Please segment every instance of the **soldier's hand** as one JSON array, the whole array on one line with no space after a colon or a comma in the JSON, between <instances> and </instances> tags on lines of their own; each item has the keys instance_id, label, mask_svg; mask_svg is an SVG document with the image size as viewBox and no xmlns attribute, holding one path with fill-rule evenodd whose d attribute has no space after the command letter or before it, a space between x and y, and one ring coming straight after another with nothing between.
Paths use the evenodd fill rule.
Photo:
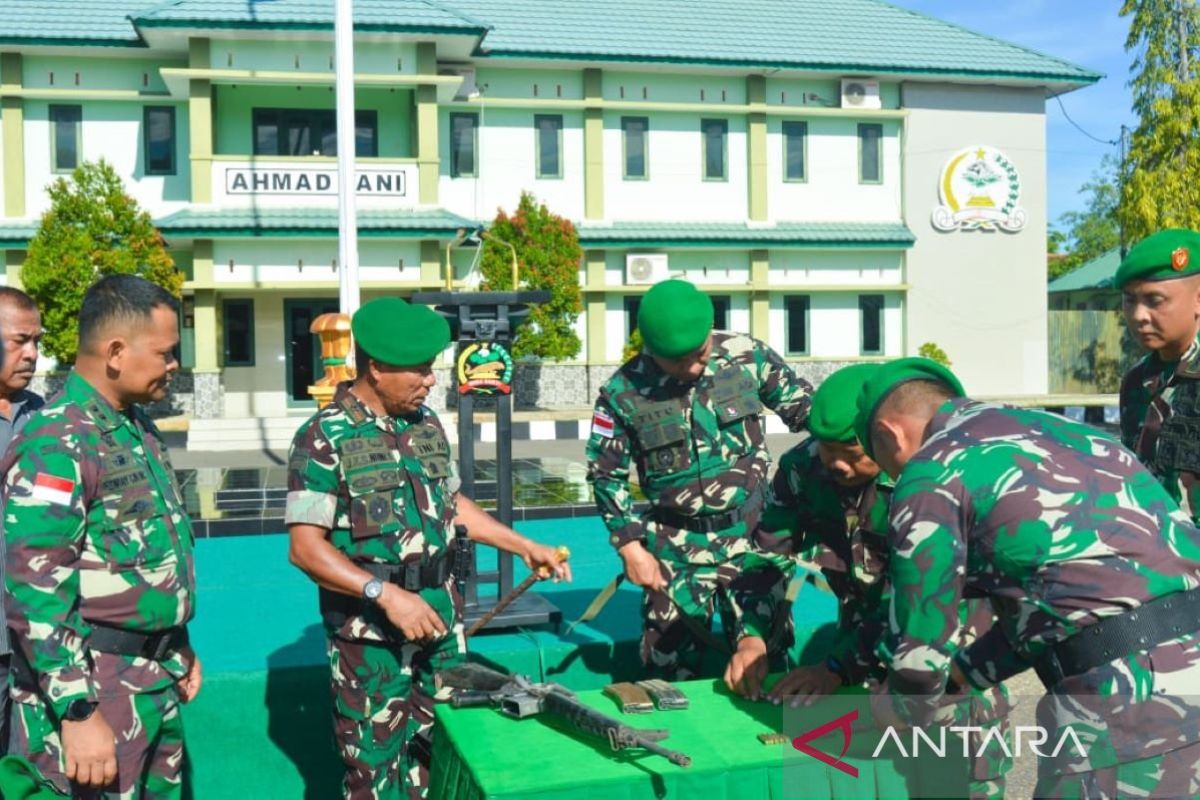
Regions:
<instances>
[{"instance_id":1,"label":"soldier's hand","mask_svg":"<svg viewBox=\"0 0 1200 800\"><path fill-rule=\"evenodd\" d=\"M188 703L196 697L202 684L202 671L200 659L189 646L183 654L189 665L188 672L176 682L182 703Z\"/></svg>"},{"instance_id":2,"label":"soldier's hand","mask_svg":"<svg viewBox=\"0 0 1200 800\"><path fill-rule=\"evenodd\" d=\"M728 663L724 676L725 685L732 691L750 699L759 699L762 684L768 673L768 661L766 644L762 638L755 636L746 636L739 641L737 649Z\"/></svg>"},{"instance_id":3,"label":"soldier's hand","mask_svg":"<svg viewBox=\"0 0 1200 800\"><path fill-rule=\"evenodd\" d=\"M635 585L655 591L661 591L666 588L667 583L663 575L658 561L639 541L634 541L622 546L618 552L624 562L626 578Z\"/></svg>"},{"instance_id":4,"label":"soldier's hand","mask_svg":"<svg viewBox=\"0 0 1200 800\"><path fill-rule=\"evenodd\" d=\"M786 700L791 708L812 705L824 696L830 694L842 685L842 678L827 668L824 664L800 667L788 673L769 691L768 700L777 705Z\"/></svg>"},{"instance_id":5,"label":"soldier's hand","mask_svg":"<svg viewBox=\"0 0 1200 800\"><path fill-rule=\"evenodd\" d=\"M386 583L378 602L390 622L410 641L424 641L444 636L447 631L445 623L440 615L418 594L406 591L391 583Z\"/></svg>"},{"instance_id":6,"label":"soldier's hand","mask_svg":"<svg viewBox=\"0 0 1200 800\"><path fill-rule=\"evenodd\" d=\"M552 578L555 583L563 579L570 582L572 578L572 573L568 561L559 553L558 549L530 541L521 556L526 566L532 571L538 574L541 579Z\"/></svg>"},{"instance_id":7,"label":"soldier's hand","mask_svg":"<svg viewBox=\"0 0 1200 800\"><path fill-rule=\"evenodd\" d=\"M96 709L87 720L76 722L64 720L61 726L61 737L65 760L65 776L79 786L97 788L106 786L114 782L117 776L116 745L114 733L100 712Z\"/></svg>"}]
</instances>

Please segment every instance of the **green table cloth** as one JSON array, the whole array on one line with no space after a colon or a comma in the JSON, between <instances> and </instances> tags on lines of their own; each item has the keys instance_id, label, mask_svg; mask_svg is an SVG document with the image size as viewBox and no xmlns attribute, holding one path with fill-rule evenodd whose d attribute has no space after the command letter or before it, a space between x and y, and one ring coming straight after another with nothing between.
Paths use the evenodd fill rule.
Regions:
<instances>
[{"instance_id":1,"label":"green table cloth","mask_svg":"<svg viewBox=\"0 0 1200 800\"><path fill-rule=\"evenodd\" d=\"M597 690L579 692L580 701L635 728L668 728L671 734L661 745L690 755L693 764L685 769L644 751L612 752L606 743L577 732L561 732L542 716L513 720L490 708L454 709L443 704L437 707L430 797L434 800L466 800L531 798L537 800L661 800L665 798L702 798L706 800L777 798L904 798L911 796L947 796L948 786L941 777L930 787L930 772L917 762L870 758L880 735L869 727L856 729L845 762L859 769L856 778L794 750L789 743L765 746L757 738L758 733L783 731L783 710L777 706L733 697L719 681L705 680L678 684L690 700L690 709L622 716L613 701ZM840 733L835 732L819 746L836 757L841 749Z\"/></svg>"}]
</instances>

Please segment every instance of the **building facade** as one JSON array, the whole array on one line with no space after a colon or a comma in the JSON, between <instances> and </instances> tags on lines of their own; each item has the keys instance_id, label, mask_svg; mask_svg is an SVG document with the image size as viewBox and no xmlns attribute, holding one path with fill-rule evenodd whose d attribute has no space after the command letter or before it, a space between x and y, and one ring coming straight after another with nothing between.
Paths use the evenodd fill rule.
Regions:
<instances>
[{"instance_id":1,"label":"building facade","mask_svg":"<svg viewBox=\"0 0 1200 800\"><path fill-rule=\"evenodd\" d=\"M362 298L454 285L469 286L478 249L466 236L528 192L576 224L585 254L578 273L585 304L577 326L584 347L575 361L522 366L519 405L585 407L620 360L641 295L658 279L682 275L713 295L719 325L761 337L814 379L847 362L913 354L926 341L943 347L973 392L1030 395L1047 389L1045 99L1100 77L1074 65L872 0L829 0L635 3L613 0L519 3L508 0L356 0L356 133ZM1 263L8 283L18 285L26 246L47 203L46 184L85 160L108 159L159 226L185 276L182 377L176 401L195 418L282 418L312 408L305 391L321 364L308 324L338 304L332 3L83 0L20 3L0 20Z\"/></svg>"}]
</instances>

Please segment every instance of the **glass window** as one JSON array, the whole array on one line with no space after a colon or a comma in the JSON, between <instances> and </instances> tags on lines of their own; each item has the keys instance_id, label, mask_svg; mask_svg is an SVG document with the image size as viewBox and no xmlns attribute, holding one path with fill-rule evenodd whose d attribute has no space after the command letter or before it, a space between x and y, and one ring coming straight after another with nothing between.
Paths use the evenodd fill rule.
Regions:
<instances>
[{"instance_id":1,"label":"glass window","mask_svg":"<svg viewBox=\"0 0 1200 800\"><path fill-rule=\"evenodd\" d=\"M882 124L858 124L859 146L859 179L861 183L880 183L882 179L881 152L882 136Z\"/></svg>"},{"instance_id":2,"label":"glass window","mask_svg":"<svg viewBox=\"0 0 1200 800\"><path fill-rule=\"evenodd\" d=\"M176 138L175 123L175 109L171 107L161 107L149 106L144 109L143 128L144 132L145 174L158 175L174 174L176 170L175 163Z\"/></svg>"},{"instance_id":3,"label":"glass window","mask_svg":"<svg viewBox=\"0 0 1200 800\"><path fill-rule=\"evenodd\" d=\"M51 141L52 170L56 172L68 172L74 170L80 163L82 107L76 106L50 105L49 110L49 117L51 125Z\"/></svg>"},{"instance_id":4,"label":"glass window","mask_svg":"<svg viewBox=\"0 0 1200 800\"><path fill-rule=\"evenodd\" d=\"M806 180L806 165L807 123L799 121L783 121L782 127L784 146L784 181L802 182Z\"/></svg>"},{"instance_id":5,"label":"glass window","mask_svg":"<svg viewBox=\"0 0 1200 800\"><path fill-rule=\"evenodd\" d=\"M254 143L254 155L312 156L337 156L336 115L333 110L319 109L268 109L260 108L253 111ZM377 111L360 109L355 116L355 132L356 154L361 157L375 157L378 153L378 136Z\"/></svg>"},{"instance_id":6,"label":"glass window","mask_svg":"<svg viewBox=\"0 0 1200 800\"><path fill-rule=\"evenodd\" d=\"M884 299L883 295L859 295L859 306L861 322L861 353L865 355L883 354L883 317Z\"/></svg>"},{"instance_id":7,"label":"glass window","mask_svg":"<svg viewBox=\"0 0 1200 800\"><path fill-rule=\"evenodd\" d=\"M474 113L451 113L450 118L450 177L475 177L479 174L477 170L478 128L478 115Z\"/></svg>"},{"instance_id":8,"label":"glass window","mask_svg":"<svg viewBox=\"0 0 1200 800\"><path fill-rule=\"evenodd\" d=\"M624 305L626 324L626 328L625 335L627 340L637 328L637 315L641 300L641 296L626 296L624 299Z\"/></svg>"},{"instance_id":9,"label":"glass window","mask_svg":"<svg viewBox=\"0 0 1200 800\"><path fill-rule=\"evenodd\" d=\"M703 179L708 180L727 180L727 154L728 122L724 120L718 120L708 119L701 122L703 142Z\"/></svg>"},{"instance_id":10,"label":"glass window","mask_svg":"<svg viewBox=\"0 0 1200 800\"><path fill-rule=\"evenodd\" d=\"M624 179L643 179L648 177L648 118L642 117L622 117L622 123L624 154Z\"/></svg>"},{"instance_id":11,"label":"glass window","mask_svg":"<svg viewBox=\"0 0 1200 800\"><path fill-rule=\"evenodd\" d=\"M713 328L720 330L729 330L729 317L731 302L730 296L711 296L714 309L714 317Z\"/></svg>"},{"instance_id":12,"label":"glass window","mask_svg":"<svg viewBox=\"0 0 1200 800\"><path fill-rule=\"evenodd\" d=\"M223 322L224 366L255 366L255 354L253 301L249 299L229 300L223 301Z\"/></svg>"},{"instance_id":13,"label":"glass window","mask_svg":"<svg viewBox=\"0 0 1200 800\"><path fill-rule=\"evenodd\" d=\"M535 120L537 155L536 178L562 178L562 141L563 119L561 115L535 115Z\"/></svg>"},{"instance_id":14,"label":"glass window","mask_svg":"<svg viewBox=\"0 0 1200 800\"><path fill-rule=\"evenodd\" d=\"M806 295L794 295L785 297L786 354L790 355L807 355L809 351L808 335L810 298Z\"/></svg>"}]
</instances>

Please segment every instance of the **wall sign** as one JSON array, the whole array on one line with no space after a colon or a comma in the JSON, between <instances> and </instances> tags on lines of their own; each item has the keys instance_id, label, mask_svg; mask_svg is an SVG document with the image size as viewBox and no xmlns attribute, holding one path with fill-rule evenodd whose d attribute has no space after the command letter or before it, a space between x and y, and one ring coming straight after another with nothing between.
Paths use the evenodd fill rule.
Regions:
<instances>
[{"instance_id":1,"label":"wall sign","mask_svg":"<svg viewBox=\"0 0 1200 800\"><path fill-rule=\"evenodd\" d=\"M1002 231L1015 232L1021 230L1027 222L1027 212L1019 206L1021 185L1016 167L1002 152L992 147L984 145L966 148L954 154L943 167L939 183L939 196L941 203L932 213L932 225L939 231L971 230Z\"/></svg>"},{"instance_id":2,"label":"wall sign","mask_svg":"<svg viewBox=\"0 0 1200 800\"><path fill-rule=\"evenodd\" d=\"M328 168L312 168L306 169L263 167L228 167L225 171L225 190L228 195L300 195L304 196L321 195L333 196L337 194L337 170ZM385 197L404 197L407 193L407 175L401 170L359 169L357 173L356 194Z\"/></svg>"}]
</instances>

